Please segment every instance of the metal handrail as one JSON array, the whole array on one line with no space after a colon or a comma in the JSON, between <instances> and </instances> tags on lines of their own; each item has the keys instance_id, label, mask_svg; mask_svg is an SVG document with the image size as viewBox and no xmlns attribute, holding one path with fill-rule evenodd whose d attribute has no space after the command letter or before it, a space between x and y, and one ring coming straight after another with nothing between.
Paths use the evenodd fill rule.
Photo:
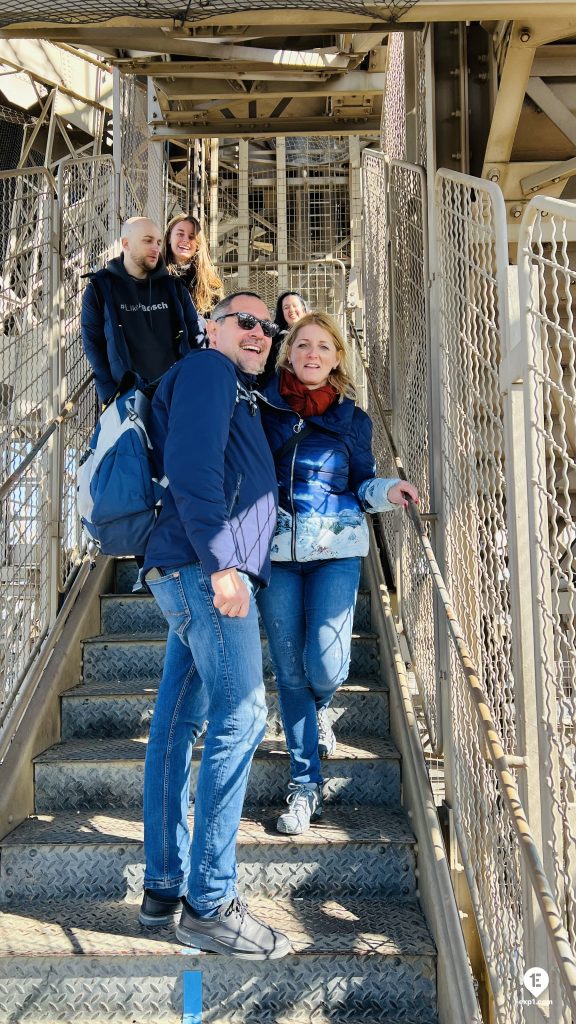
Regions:
<instances>
[{"instance_id":1,"label":"metal handrail","mask_svg":"<svg viewBox=\"0 0 576 1024\"><path fill-rule=\"evenodd\" d=\"M56 429L72 415L80 399L94 379L94 375L92 373L87 379L64 404L58 414L53 418L25 457L16 469L3 483L0 487L0 502L6 497L45 445Z\"/></svg>"},{"instance_id":2,"label":"metal handrail","mask_svg":"<svg viewBox=\"0 0 576 1024\"><path fill-rule=\"evenodd\" d=\"M526 815L512 770L510 760L506 755L484 691L449 592L436 559L417 506L408 498L408 516L417 534L445 615L449 631L453 639L470 691L488 753L498 780L511 823L516 833L548 936L552 952L565 988L565 993L572 1013L576 1015L576 960L562 916L547 877ZM351 333L357 346L375 402L381 423L391 449L399 477L408 479L381 407L381 402L355 326L350 324Z\"/></svg>"}]
</instances>

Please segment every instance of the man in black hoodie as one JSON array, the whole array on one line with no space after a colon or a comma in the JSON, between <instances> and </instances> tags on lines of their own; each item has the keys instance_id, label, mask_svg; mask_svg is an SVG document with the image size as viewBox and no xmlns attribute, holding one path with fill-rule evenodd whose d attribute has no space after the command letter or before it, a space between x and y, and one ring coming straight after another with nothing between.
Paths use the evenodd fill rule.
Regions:
<instances>
[{"instance_id":1,"label":"man in black hoodie","mask_svg":"<svg viewBox=\"0 0 576 1024\"><path fill-rule=\"evenodd\" d=\"M123 226L121 241L123 254L107 263L107 267L90 276L90 281L83 298L81 321L82 340L85 352L94 372L96 387L100 399L105 405L116 393L136 383L143 385L157 381L176 361L193 349L205 345L204 323L197 313L186 287L176 278L170 276L161 256L162 233L154 222L144 217L132 217Z\"/></svg>"}]
</instances>

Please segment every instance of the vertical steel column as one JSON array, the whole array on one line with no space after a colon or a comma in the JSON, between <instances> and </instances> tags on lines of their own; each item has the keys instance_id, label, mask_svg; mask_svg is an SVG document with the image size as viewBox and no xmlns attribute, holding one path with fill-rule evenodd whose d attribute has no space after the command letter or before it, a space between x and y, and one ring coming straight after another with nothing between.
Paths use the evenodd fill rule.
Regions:
<instances>
[{"instance_id":1,"label":"vertical steel column","mask_svg":"<svg viewBox=\"0 0 576 1024\"><path fill-rule=\"evenodd\" d=\"M205 222L206 184L206 153L207 141L203 139L200 142L200 162L199 166L200 172L200 196L199 219L200 223L204 228Z\"/></svg>"},{"instance_id":2,"label":"vertical steel column","mask_svg":"<svg viewBox=\"0 0 576 1024\"><path fill-rule=\"evenodd\" d=\"M286 173L286 142L284 137L278 137L276 144L276 231L278 270L278 294L289 287L287 262L288 258L287 198Z\"/></svg>"},{"instance_id":3,"label":"vertical steel column","mask_svg":"<svg viewBox=\"0 0 576 1024\"><path fill-rule=\"evenodd\" d=\"M164 140L153 141L148 127L147 158L147 171L148 185L146 209L148 217L152 220L162 229L165 211L164 151ZM147 76L147 123L159 119L161 112L152 77Z\"/></svg>"},{"instance_id":4,"label":"vertical steel column","mask_svg":"<svg viewBox=\"0 0 576 1024\"><path fill-rule=\"evenodd\" d=\"M361 183L361 156L359 136L349 136L349 182L350 204L350 236L351 240L350 255L350 267L346 303L347 307L354 316L354 321L357 328L361 328L362 318L361 307L360 286L362 270L362 206Z\"/></svg>"},{"instance_id":5,"label":"vertical steel column","mask_svg":"<svg viewBox=\"0 0 576 1024\"><path fill-rule=\"evenodd\" d=\"M50 393L48 419L53 419L59 412L62 404L64 365L62 354L61 315L61 230L60 211L55 190L52 195L48 189L44 201L49 204L51 212L49 220L50 240L50 262L47 285L51 300L49 350ZM49 627L53 627L58 611L60 570L61 506L63 460L62 431L60 427L52 435L48 442L49 488L49 534L50 542L49 565Z\"/></svg>"},{"instance_id":6,"label":"vertical steel column","mask_svg":"<svg viewBox=\"0 0 576 1024\"><path fill-rule=\"evenodd\" d=\"M195 139L192 147L192 165L190 179L190 188L191 212L194 217L199 219L200 215L200 202L201 180L200 176L201 154L201 143L199 139Z\"/></svg>"},{"instance_id":7,"label":"vertical steel column","mask_svg":"<svg viewBox=\"0 0 576 1024\"><path fill-rule=\"evenodd\" d=\"M249 142L243 138L239 142L239 169L238 192L238 259L239 263L238 288L249 288L249 269L248 267L250 236L249 211L249 198L248 194L249 184L248 176L249 162Z\"/></svg>"},{"instance_id":8,"label":"vertical steel column","mask_svg":"<svg viewBox=\"0 0 576 1024\"><path fill-rule=\"evenodd\" d=\"M122 117L121 100L121 78L119 69L114 66L113 73L113 158L115 166L115 178L116 206L118 213L120 228L125 218L122 161L122 130L121 121Z\"/></svg>"},{"instance_id":9,"label":"vertical steel column","mask_svg":"<svg viewBox=\"0 0 576 1024\"><path fill-rule=\"evenodd\" d=\"M217 137L210 139L210 179L209 186L210 190L209 205L209 242L212 259L217 262L220 256L218 248L219 195L218 187L219 171L219 141Z\"/></svg>"}]
</instances>

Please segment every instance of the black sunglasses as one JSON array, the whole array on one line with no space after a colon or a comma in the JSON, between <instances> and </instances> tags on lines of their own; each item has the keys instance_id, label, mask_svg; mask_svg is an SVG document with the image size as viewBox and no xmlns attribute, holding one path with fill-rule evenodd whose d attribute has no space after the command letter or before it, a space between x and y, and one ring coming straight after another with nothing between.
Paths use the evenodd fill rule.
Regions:
<instances>
[{"instance_id":1,"label":"black sunglasses","mask_svg":"<svg viewBox=\"0 0 576 1024\"><path fill-rule=\"evenodd\" d=\"M257 323L260 324L262 331L266 337L272 338L278 334L280 327L272 321L267 319L261 319L251 314L244 312L231 312L216 318L216 322L220 322L228 317L235 316L239 325L242 329L249 330L253 329Z\"/></svg>"}]
</instances>

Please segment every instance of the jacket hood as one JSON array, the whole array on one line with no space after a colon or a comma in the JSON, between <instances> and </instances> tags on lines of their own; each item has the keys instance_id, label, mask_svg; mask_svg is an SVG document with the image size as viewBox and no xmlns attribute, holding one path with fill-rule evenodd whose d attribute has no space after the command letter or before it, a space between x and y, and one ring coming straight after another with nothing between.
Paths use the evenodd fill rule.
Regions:
<instances>
[{"instance_id":1,"label":"jacket hood","mask_svg":"<svg viewBox=\"0 0 576 1024\"><path fill-rule=\"evenodd\" d=\"M337 402L330 406L326 412L320 416L307 417L306 422L317 425L323 429L339 434L350 429L356 404L352 399L345 397L342 402ZM279 387L280 376L277 372L266 386L258 391L266 405L278 411L288 413L294 416L298 415L287 402L280 392Z\"/></svg>"},{"instance_id":2,"label":"jacket hood","mask_svg":"<svg viewBox=\"0 0 576 1024\"><path fill-rule=\"evenodd\" d=\"M135 280L128 273L125 268L123 254L109 261L105 269L99 273L108 272L124 280L131 281ZM160 256L156 267L141 281L150 280L153 282L161 278L170 276L167 268L162 256Z\"/></svg>"}]
</instances>

